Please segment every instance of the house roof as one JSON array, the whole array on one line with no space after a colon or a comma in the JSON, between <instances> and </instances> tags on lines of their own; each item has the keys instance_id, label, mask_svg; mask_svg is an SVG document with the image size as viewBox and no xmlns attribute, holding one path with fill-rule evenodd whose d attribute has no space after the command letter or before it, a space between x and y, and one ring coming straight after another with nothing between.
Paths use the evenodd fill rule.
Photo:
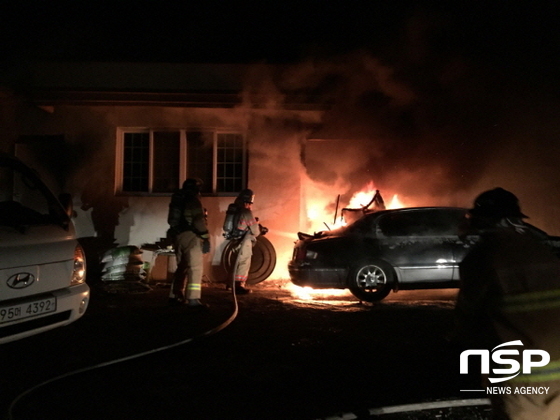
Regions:
<instances>
[{"instance_id":1,"label":"house roof","mask_svg":"<svg viewBox=\"0 0 560 420\"><path fill-rule=\"evenodd\" d=\"M49 106L65 104L80 105L115 105L130 106L137 105L195 107L232 107L242 102L242 93L255 65L241 64L142 63L130 62L21 62L4 68L0 75L0 83L17 94L23 95L39 106ZM323 105L317 103L308 95L286 93L286 106L291 109L322 109ZM258 95L252 95L258 104Z\"/></svg>"},{"instance_id":2,"label":"house roof","mask_svg":"<svg viewBox=\"0 0 560 420\"><path fill-rule=\"evenodd\" d=\"M195 64L173 63L140 63L118 62L41 62L28 64L26 78L30 86L43 89L97 91L223 91L241 91L243 78L248 70L248 66L241 64Z\"/></svg>"}]
</instances>

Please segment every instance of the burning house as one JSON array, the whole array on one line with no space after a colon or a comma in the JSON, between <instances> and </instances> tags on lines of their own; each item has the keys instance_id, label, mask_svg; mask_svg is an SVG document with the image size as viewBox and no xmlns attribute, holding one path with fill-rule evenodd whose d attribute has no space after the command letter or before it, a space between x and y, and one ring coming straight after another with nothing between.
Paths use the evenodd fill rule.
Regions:
<instances>
[{"instance_id":1,"label":"burning house","mask_svg":"<svg viewBox=\"0 0 560 420\"><path fill-rule=\"evenodd\" d=\"M275 263L270 278L288 278L286 266L298 231L311 232L327 228L379 206L468 205L477 192L499 184L517 192L535 223L553 233L559 227L557 198L543 214L545 181L555 178L550 158L558 148L551 144L551 156L541 155L536 146L528 148L525 158L537 171L519 165L515 149L501 149L496 145L511 132L485 132L492 124L487 115L473 127L452 113L463 105L459 100L453 109L445 109L449 119L442 122L440 109L383 66L369 57L350 57L351 63L317 65L306 63L281 68L262 65L204 65L168 63L23 63L3 69L0 96L0 150L14 153L44 176L53 191L73 194L78 236L99 255L114 247L137 246L143 250L143 261L152 261L153 248L161 243L167 229L167 211L171 194L189 176L204 180L202 201L208 212L212 249L205 272L215 282L223 281L223 251L227 244L221 233L226 209L240 190L249 186L256 194L253 212L268 229L267 238L273 246ZM468 113L482 112L472 106L463 110ZM379 188L385 200L374 192ZM517 177L509 176L513 167Z\"/></svg>"}]
</instances>

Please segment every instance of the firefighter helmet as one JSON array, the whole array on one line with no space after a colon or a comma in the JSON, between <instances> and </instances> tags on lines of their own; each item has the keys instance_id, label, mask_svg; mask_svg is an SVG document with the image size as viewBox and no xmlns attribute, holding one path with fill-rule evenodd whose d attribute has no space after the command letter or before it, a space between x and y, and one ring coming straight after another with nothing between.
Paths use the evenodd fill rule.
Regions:
<instances>
[{"instance_id":1,"label":"firefighter helmet","mask_svg":"<svg viewBox=\"0 0 560 420\"><path fill-rule=\"evenodd\" d=\"M528 218L521 211L518 198L512 193L502 188L496 188L482 193L475 199L473 208L468 211L473 217L487 217L499 219L511 217L524 218Z\"/></svg>"},{"instance_id":2,"label":"firefighter helmet","mask_svg":"<svg viewBox=\"0 0 560 420\"><path fill-rule=\"evenodd\" d=\"M184 181L182 188L184 191L191 192L195 194L199 193L203 185L203 181L199 178L189 178Z\"/></svg>"},{"instance_id":3,"label":"firefighter helmet","mask_svg":"<svg viewBox=\"0 0 560 420\"><path fill-rule=\"evenodd\" d=\"M254 201L254 192L250 189L244 189L239 193L238 198L241 202L246 203L252 204Z\"/></svg>"}]
</instances>

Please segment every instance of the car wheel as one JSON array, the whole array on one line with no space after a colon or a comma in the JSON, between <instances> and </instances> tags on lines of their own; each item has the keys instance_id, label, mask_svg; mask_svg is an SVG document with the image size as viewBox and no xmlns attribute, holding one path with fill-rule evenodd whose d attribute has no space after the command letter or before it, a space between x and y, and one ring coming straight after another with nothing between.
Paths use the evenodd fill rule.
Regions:
<instances>
[{"instance_id":1,"label":"car wheel","mask_svg":"<svg viewBox=\"0 0 560 420\"><path fill-rule=\"evenodd\" d=\"M381 300L387 296L391 291L394 279L393 268L388 264L382 261L379 261L360 264L353 269L352 268L349 280L348 287L354 296L363 301L372 302Z\"/></svg>"}]
</instances>

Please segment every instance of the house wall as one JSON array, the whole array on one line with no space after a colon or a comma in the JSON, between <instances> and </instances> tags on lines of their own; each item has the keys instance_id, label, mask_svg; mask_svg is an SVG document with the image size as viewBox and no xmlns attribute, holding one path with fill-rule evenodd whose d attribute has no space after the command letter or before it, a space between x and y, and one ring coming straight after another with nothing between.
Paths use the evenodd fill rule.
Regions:
<instances>
[{"instance_id":1,"label":"house wall","mask_svg":"<svg viewBox=\"0 0 560 420\"><path fill-rule=\"evenodd\" d=\"M274 246L277 254L277 264L271 278L287 278L287 265L300 224L300 205L302 168L300 160L300 147L306 134L301 122L317 120L318 114L310 111L291 113L264 112L248 108L215 109L201 108L90 106L57 106L46 111L32 106L18 116L17 136L11 136L12 142L20 135L63 135L69 151L70 160L59 164L68 166L65 185L50 185L56 192L65 191L72 194L77 215L75 223L79 238L93 238L113 233L118 246L152 244L164 237L168 226L166 222L169 196L145 197L114 194L115 176L116 136L118 127L206 127L243 129L247 131L249 154L248 185L255 193L254 213L269 230L267 237ZM222 226L228 204L233 201L234 197L204 197L201 201L207 209L212 251L206 258L205 274L213 281L225 281L219 268L224 245ZM151 252L144 251L143 261L151 261ZM45 159L57 161L58 156L44 156Z\"/></svg>"},{"instance_id":2,"label":"house wall","mask_svg":"<svg viewBox=\"0 0 560 420\"><path fill-rule=\"evenodd\" d=\"M9 153L13 153L14 145L18 135L19 127L18 121L20 110L28 108L22 105L21 101L6 90L3 90L0 86L0 152Z\"/></svg>"}]
</instances>

